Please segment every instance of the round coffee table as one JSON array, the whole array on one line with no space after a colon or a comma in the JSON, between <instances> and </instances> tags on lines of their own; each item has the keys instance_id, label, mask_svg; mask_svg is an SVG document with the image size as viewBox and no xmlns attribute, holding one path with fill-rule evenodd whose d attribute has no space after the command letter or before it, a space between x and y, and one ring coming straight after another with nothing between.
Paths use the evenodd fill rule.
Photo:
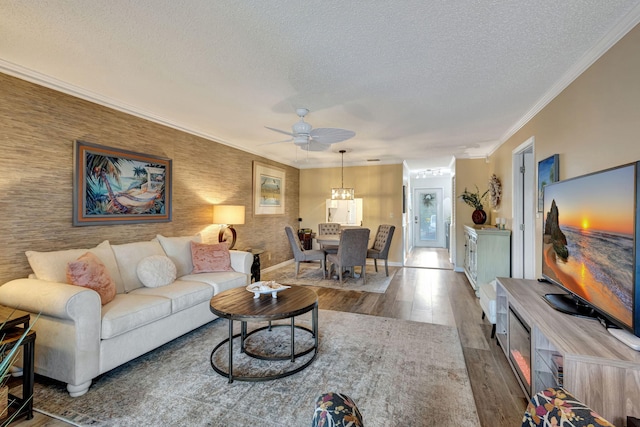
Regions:
<instances>
[{"instance_id":1,"label":"round coffee table","mask_svg":"<svg viewBox=\"0 0 640 427\"><path fill-rule=\"evenodd\" d=\"M277 298L273 298L270 294L262 295L258 298L254 298L254 294L248 291L244 287L231 289L216 295L210 300L210 310L219 317L228 319L229 329L229 336L219 343L211 352L211 366L220 375L228 377L228 382L232 383L234 379L244 381L262 381L282 378L299 372L311 364L317 356L318 342L318 309L317 294L311 289L291 284L291 288L278 292ZM252 357L265 360L285 360L290 359L292 363L297 358L312 352L312 357L305 363L292 370L270 375L258 376L233 376L233 339L240 337L240 352ZM290 338L291 354L284 357L280 356L272 357L250 353L245 347L245 340L253 334L274 327L291 327ZM313 346L295 353L295 329L309 332L313 338ZM228 342L228 368L227 372L214 364L214 355L218 349ZM312 311L312 330L302 326L295 325L295 317ZM265 322L269 322L269 326L264 326L247 333L247 322ZM233 335L233 323L235 319L241 321L241 333ZM288 318L292 321L288 324L271 325L271 321Z\"/></svg>"}]
</instances>

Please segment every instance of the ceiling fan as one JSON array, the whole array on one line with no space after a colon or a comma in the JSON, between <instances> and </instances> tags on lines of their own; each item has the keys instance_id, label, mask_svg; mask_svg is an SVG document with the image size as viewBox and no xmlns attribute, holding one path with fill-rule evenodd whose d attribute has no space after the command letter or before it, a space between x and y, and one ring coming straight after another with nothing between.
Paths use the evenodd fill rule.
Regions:
<instances>
[{"instance_id":1,"label":"ceiling fan","mask_svg":"<svg viewBox=\"0 0 640 427\"><path fill-rule=\"evenodd\" d=\"M305 108L297 108L296 113L301 119L292 126L292 133L278 129L265 126L267 129L291 136L288 140L273 142L268 144L273 144L287 142L294 142L294 144L304 150L311 151L324 151L329 149L331 144L347 140L355 136L355 132L348 130L336 128L320 128L312 129L312 125L304 121L304 117L310 112Z\"/></svg>"}]
</instances>

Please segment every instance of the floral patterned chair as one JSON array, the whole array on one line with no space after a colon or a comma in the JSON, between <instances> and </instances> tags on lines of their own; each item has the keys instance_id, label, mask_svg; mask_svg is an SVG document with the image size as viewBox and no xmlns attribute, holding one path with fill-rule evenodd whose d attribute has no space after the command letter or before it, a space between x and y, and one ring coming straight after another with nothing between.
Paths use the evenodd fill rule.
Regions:
<instances>
[{"instance_id":1,"label":"floral patterned chair","mask_svg":"<svg viewBox=\"0 0 640 427\"><path fill-rule=\"evenodd\" d=\"M522 427L588 427L600 426L615 427L577 399L570 393L562 388L549 388L540 392L533 396L525 412L522 424Z\"/></svg>"},{"instance_id":2,"label":"floral patterned chair","mask_svg":"<svg viewBox=\"0 0 640 427\"><path fill-rule=\"evenodd\" d=\"M353 400L346 395L332 392L322 394L317 400L316 407L312 422L312 427L364 427L362 416Z\"/></svg>"}]
</instances>

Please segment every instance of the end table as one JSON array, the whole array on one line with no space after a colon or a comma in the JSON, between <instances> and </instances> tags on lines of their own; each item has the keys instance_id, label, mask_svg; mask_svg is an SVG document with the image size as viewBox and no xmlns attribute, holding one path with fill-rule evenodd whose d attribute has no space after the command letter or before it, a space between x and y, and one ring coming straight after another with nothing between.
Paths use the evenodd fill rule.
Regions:
<instances>
[{"instance_id":1,"label":"end table","mask_svg":"<svg viewBox=\"0 0 640 427\"><path fill-rule=\"evenodd\" d=\"M31 330L25 335L25 331L29 328L30 314L20 310L16 310L4 306L0 306L0 321L5 323L0 325L0 336L1 340L0 345L4 352L9 351L17 345L23 346L23 367L22 390L22 399L10 394L9 399L10 405L8 409L8 416L16 418L24 416L28 419L33 419L33 400L34 378L34 351L36 335L35 331ZM20 343L20 338L24 336Z\"/></svg>"}]
</instances>

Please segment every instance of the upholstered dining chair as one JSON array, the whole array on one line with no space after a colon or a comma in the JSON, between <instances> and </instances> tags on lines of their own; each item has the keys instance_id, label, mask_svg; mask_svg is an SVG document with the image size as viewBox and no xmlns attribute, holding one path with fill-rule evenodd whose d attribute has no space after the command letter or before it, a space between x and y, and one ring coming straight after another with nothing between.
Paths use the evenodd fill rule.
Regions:
<instances>
[{"instance_id":1,"label":"upholstered dining chair","mask_svg":"<svg viewBox=\"0 0 640 427\"><path fill-rule=\"evenodd\" d=\"M341 227L339 223L318 223L318 235L340 235ZM320 248L323 249L327 253L333 253L333 254L337 253L338 247L337 245L320 244Z\"/></svg>"},{"instance_id":2,"label":"upholstered dining chair","mask_svg":"<svg viewBox=\"0 0 640 427\"><path fill-rule=\"evenodd\" d=\"M325 261L326 253L322 250L305 250L302 245L297 235L290 226L286 226L285 229L294 257L296 265L295 272L295 276L297 279L299 272L300 262L311 261L321 261L321 265L323 274L323 278L326 277L326 272Z\"/></svg>"},{"instance_id":3,"label":"upholstered dining chair","mask_svg":"<svg viewBox=\"0 0 640 427\"><path fill-rule=\"evenodd\" d=\"M367 258L373 258L376 273L378 271L377 264L378 259L384 259L386 277L388 274L388 255L390 246L395 229L395 225L381 224L378 228L372 248L368 249L367 254Z\"/></svg>"},{"instance_id":4,"label":"upholstered dining chair","mask_svg":"<svg viewBox=\"0 0 640 427\"><path fill-rule=\"evenodd\" d=\"M356 265L361 267L361 275L364 285L366 278L366 267L367 249L370 231L368 228L355 228L351 229L342 229L338 250L336 254L327 254L327 262L331 264L331 268L337 265L340 283L342 284L343 280L343 272L346 266L355 269Z\"/></svg>"}]
</instances>

